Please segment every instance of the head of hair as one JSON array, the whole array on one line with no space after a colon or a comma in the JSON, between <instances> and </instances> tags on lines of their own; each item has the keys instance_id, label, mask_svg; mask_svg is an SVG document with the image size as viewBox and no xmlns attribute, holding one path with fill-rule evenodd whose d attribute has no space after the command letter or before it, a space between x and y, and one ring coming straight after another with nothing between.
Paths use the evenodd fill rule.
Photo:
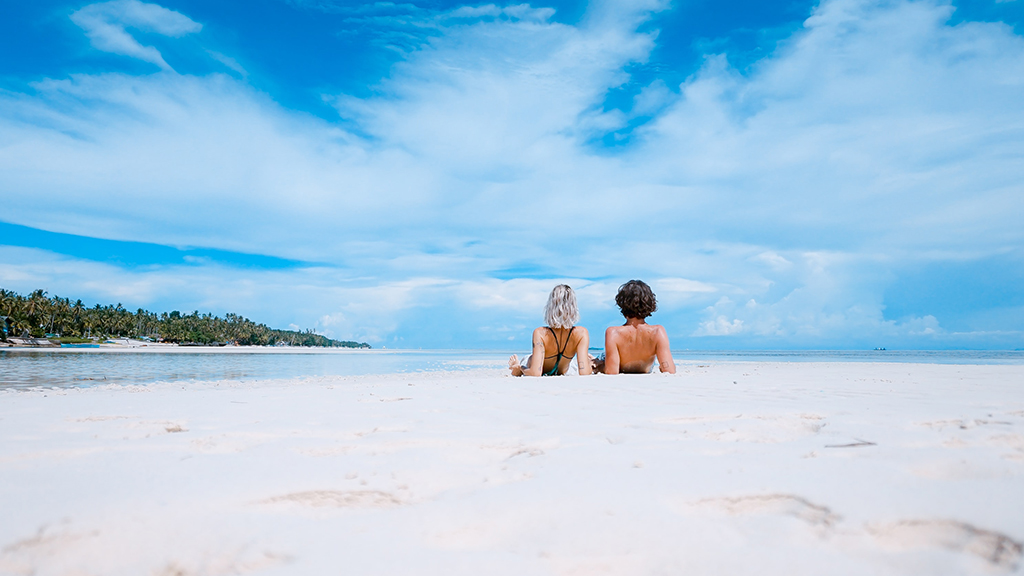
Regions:
<instances>
[{"instance_id":1,"label":"head of hair","mask_svg":"<svg viewBox=\"0 0 1024 576\"><path fill-rule=\"evenodd\" d=\"M545 321L551 328L569 328L575 325L579 320L579 313L576 298L574 292L570 286L562 284L554 287L550 294L544 311Z\"/></svg>"},{"instance_id":2,"label":"head of hair","mask_svg":"<svg viewBox=\"0 0 1024 576\"><path fill-rule=\"evenodd\" d=\"M619 287L615 301L621 312L627 318L645 319L657 310L657 303L655 295L647 284L639 280L630 280Z\"/></svg>"}]
</instances>

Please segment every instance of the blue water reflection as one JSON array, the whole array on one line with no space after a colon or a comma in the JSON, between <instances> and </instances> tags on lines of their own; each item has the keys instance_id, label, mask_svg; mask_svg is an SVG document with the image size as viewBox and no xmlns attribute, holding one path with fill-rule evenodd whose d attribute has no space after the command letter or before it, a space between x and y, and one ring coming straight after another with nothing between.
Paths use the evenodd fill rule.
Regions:
<instances>
[{"instance_id":1,"label":"blue water reflection","mask_svg":"<svg viewBox=\"0 0 1024 576\"><path fill-rule=\"evenodd\" d=\"M200 349L193 350L178 348L162 351L144 351L61 349L35 350L0 350L0 388L59 387L80 387L101 384L145 384L154 382L191 380L202 381L241 380L245 381L326 376L344 376L483 368L500 370L506 366L508 352L468 350L395 351L376 350L364 351L299 349L293 350ZM672 352L680 364L725 361L819 362L902 362L950 364L1024 364L1024 351L701 351L679 350Z\"/></svg>"},{"instance_id":2,"label":"blue water reflection","mask_svg":"<svg viewBox=\"0 0 1024 576\"><path fill-rule=\"evenodd\" d=\"M142 384L165 381L195 380L200 381L239 380L244 381L323 376L340 376L483 368L501 368L506 365L508 356L502 353L474 351L334 351L304 350L292 352L221 350L127 351L109 350L53 349L49 350L0 350L0 388L45 386L50 387L77 387L101 384Z\"/></svg>"}]
</instances>

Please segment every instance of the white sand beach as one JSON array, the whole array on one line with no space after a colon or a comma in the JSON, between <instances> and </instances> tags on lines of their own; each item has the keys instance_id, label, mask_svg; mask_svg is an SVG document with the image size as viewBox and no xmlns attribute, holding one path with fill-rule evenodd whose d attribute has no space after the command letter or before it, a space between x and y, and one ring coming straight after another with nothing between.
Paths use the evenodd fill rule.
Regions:
<instances>
[{"instance_id":1,"label":"white sand beach","mask_svg":"<svg viewBox=\"0 0 1024 576\"><path fill-rule=\"evenodd\" d=\"M408 574L539 575L700 574L1024 574L1024 366L833 363L732 363L682 364L678 375L513 379L493 370L250 382L178 383L0 392L0 574L48 575Z\"/></svg>"}]
</instances>

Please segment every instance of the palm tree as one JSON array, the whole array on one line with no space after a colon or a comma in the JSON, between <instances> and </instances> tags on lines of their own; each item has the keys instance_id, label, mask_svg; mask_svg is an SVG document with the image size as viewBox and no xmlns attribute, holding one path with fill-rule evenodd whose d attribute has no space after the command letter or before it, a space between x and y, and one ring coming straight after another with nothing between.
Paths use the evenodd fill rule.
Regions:
<instances>
[{"instance_id":1,"label":"palm tree","mask_svg":"<svg viewBox=\"0 0 1024 576\"><path fill-rule=\"evenodd\" d=\"M18 304L19 297L16 293L2 289L0 289L0 312L2 312L4 316L9 316L13 314L14 309Z\"/></svg>"},{"instance_id":2,"label":"palm tree","mask_svg":"<svg viewBox=\"0 0 1024 576\"><path fill-rule=\"evenodd\" d=\"M49 302L46 296L46 292L40 288L31 293L28 299L24 302L23 307L25 314L25 319L29 325L29 329L33 331L38 328L40 328L45 324L39 323L39 317L44 315L46 307Z\"/></svg>"},{"instance_id":3,"label":"palm tree","mask_svg":"<svg viewBox=\"0 0 1024 576\"><path fill-rule=\"evenodd\" d=\"M127 310L120 304L103 306L97 303L93 308L86 308L80 299L71 304L70 299L56 296L49 298L44 290L33 291L27 298L12 291L0 289L0 322L5 316L13 334L25 329L35 332L48 326L51 332L58 332L65 335L91 335L95 331L98 336L137 336L151 335L162 336L166 341L206 343L234 341L240 344L261 345L273 345L279 343L308 346L330 346L369 347L356 342L338 342L315 333L311 330L299 331L275 330L233 313L227 314L222 318L210 313L201 314L197 311L183 315L179 312L156 314L140 308L134 313Z\"/></svg>"},{"instance_id":4,"label":"palm tree","mask_svg":"<svg viewBox=\"0 0 1024 576\"><path fill-rule=\"evenodd\" d=\"M82 315L85 309L84 305L79 298L71 308L71 312L73 313L72 326L73 324L75 334L79 336L84 336L82 324Z\"/></svg>"}]
</instances>

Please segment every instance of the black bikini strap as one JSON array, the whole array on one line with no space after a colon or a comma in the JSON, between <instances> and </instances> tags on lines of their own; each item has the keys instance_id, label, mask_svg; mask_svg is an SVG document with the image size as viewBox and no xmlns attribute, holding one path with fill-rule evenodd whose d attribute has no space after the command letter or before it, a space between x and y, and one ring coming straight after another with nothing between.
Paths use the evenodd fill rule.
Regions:
<instances>
[{"instance_id":1,"label":"black bikini strap","mask_svg":"<svg viewBox=\"0 0 1024 576\"><path fill-rule=\"evenodd\" d=\"M570 327L565 344L559 343L557 335L551 327L547 326L556 342L556 354L545 358L556 358L556 362L550 371L544 374L545 376L549 376L557 374L560 362L563 357L568 344L571 339L571 335L574 327Z\"/></svg>"},{"instance_id":2,"label":"black bikini strap","mask_svg":"<svg viewBox=\"0 0 1024 576\"><path fill-rule=\"evenodd\" d=\"M548 356L548 358L556 356L560 359L564 356L565 351L567 348L568 344L571 339L571 335L575 327L570 327L566 340L564 343L559 342L557 335L553 329L549 326L546 327L551 333L556 342L556 355Z\"/></svg>"}]
</instances>

